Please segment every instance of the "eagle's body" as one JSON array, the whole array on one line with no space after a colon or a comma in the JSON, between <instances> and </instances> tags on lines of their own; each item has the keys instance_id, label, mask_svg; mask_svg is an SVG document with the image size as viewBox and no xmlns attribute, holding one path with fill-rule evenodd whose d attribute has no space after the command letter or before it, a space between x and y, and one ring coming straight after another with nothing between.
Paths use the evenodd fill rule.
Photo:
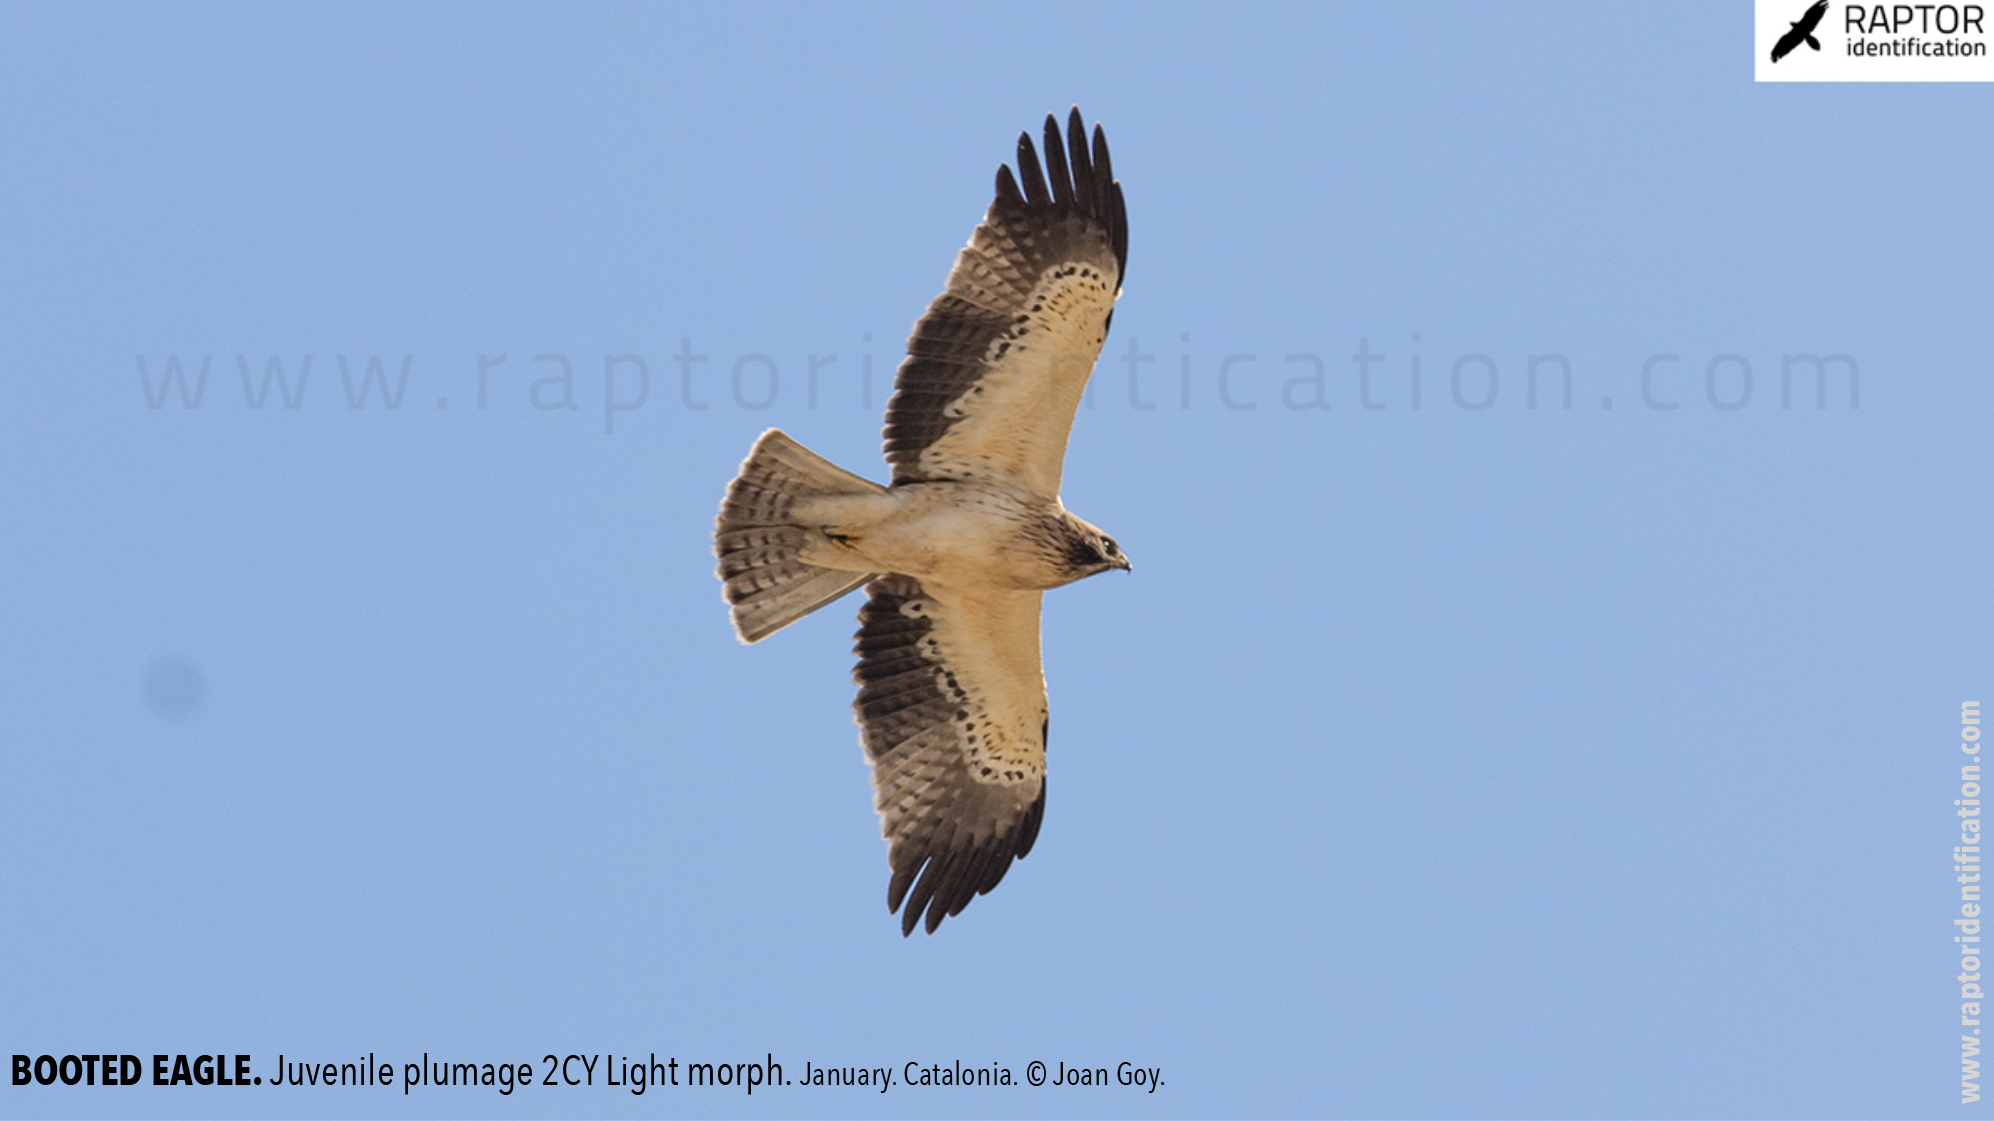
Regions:
<instances>
[{"instance_id":1,"label":"eagle's body","mask_svg":"<svg viewBox=\"0 0 1994 1121\"><path fill-rule=\"evenodd\" d=\"M1045 132L1047 179L1028 136L1020 138L1018 179L1000 166L995 201L911 337L885 420L886 453L894 475L886 487L841 470L774 429L763 434L726 493L716 531L719 571L738 634L752 643L863 584L869 586L856 645L857 713L893 871L888 900L909 933L925 912L928 932L997 882L1034 844L1044 807L1047 706L1038 645L1041 592L1129 563L1112 538L1066 511L1058 494L1066 440L1086 381L1105 339L1126 259L1126 214L1099 127L1090 144L1075 109L1065 144L1052 117Z\"/></svg>"},{"instance_id":2,"label":"eagle's body","mask_svg":"<svg viewBox=\"0 0 1994 1121\"><path fill-rule=\"evenodd\" d=\"M1057 587L1094 573L1091 545L1100 532L1066 512L1061 505L994 479L899 484L878 495L825 497L800 504L794 515L799 522L819 526L824 536L806 543L800 559L821 567L856 573L897 573L952 587L1036 591Z\"/></svg>"}]
</instances>

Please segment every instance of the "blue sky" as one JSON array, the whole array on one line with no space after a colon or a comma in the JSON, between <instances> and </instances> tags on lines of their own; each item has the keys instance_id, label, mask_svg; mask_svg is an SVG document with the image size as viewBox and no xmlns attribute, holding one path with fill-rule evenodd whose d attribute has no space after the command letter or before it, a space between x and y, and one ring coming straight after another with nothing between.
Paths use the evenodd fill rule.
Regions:
<instances>
[{"instance_id":1,"label":"blue sky","mask_svg":"<svg viewBox=\"0 0 1994 1121\"><path fill-rule=\"evenodd\" d=\"M887 1094L858 1090L211 1088L0 1087L4 1116L1986 1116L1959 1103L1953 831L1959 704L1988 692L1989 175L1986 90L1965 86L1754 86L1749 7L1694 5L900 8L12 6L0 24L0 836L0 1052L250 1053L260 1074L285 1060L540 1062L547 1053L894 1068ZM1075 103L1108 130L1132 225L1125 293L1067 458L1065 502L1125 545L1137 567L1049 594L1043 636L1053 716L1047 818L1035 852L935 937L900 938L849 704L851 600L748 649L730 634L708 550L719 491L766 426L877 479L879 416L904 336L983 210L1018 132ZM1162 1087L941 1089L900 1086L906 1063L1026 1066L1160 1067ZM1845 355L1824 388L1800 355Z\"/></svg>"}]
</instances>

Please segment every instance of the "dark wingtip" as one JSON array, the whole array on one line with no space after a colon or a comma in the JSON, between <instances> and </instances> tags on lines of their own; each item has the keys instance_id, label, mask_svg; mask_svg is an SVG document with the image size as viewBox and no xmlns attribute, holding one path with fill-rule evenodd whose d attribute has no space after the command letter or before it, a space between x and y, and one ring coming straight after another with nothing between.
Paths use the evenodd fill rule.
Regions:
<instances>
[{"instance_id":1,"label":"dark wingtip","mask_svg":"<svg viewBox=\"0 0 1994 1121\"><path fill-rule=\"evenodd\" d=\"M1057 205L1068 206L1074 205L1074 190L1072 173L1058 123L1054 115L1048 114L1044 129L1045 163L1054 200Z\"/></svg>"},{"instance_id":2,"label":"dark wingtip","mask_svg":"<svg viewBox=\"0 0 1994 1121\"><path fill-rule=\"evenodd\" d=\"M995 194L1001 203L1012 206L1024 206L1024 199L1016 181L1008 165L1000 164L996 174Z\"/></svg>"},{"instance_id":3,"label":"dark wingtip","mask_svg":"<svg viewBox=\"0 0 1994 1121\"><path fill-rule=\"evenodd\" d=\"M1049 206L1053 203L1030 134L1021 132L1017 150L1018 176L1028 205L1039 206Z\"/></svg>"},{"instance_id":4,"label":"dark wingtip","mask_svg":"<svg viewBox=\"0 0 1994 1121\"><path fill-rule=\"evenodd\" d=\"M1021 826L1014 848L1014 859L1021 860L1030 854L1041 829L1046 803L1046 786L1042 779L1039 795L1029 808L1025 819ZM1010 860L1005 860L1004 869L997 874L1000 880L1004 871L1008 871ZM1047 726L1049 732L1049 720Z\"/></svg>"},{"instance_id":5,"label":"dark wingtip","mask_svg":"<svg viewBox=\"0 0 1994 1121\"><path fill-rule=\"evenodd\" d=\"M1128 251L1128 226L1124 199L1121 186L1117 180L1110 185L1112 199L1109 225L1112 250L1117 259L1118 269L1117 287L1119 291L1121 279L1126 276Z\"/></svg>"},{"instance_id":6,"label":"dark wingtip","mask_svg":"<svg viewBox=\"0 0 1994 1121\"><path fill-rule=\"evenodd\" d=\"M1109 134L1097 123L1091 135L1078 105L1068 110L1066 128L1061 128L1057 114L1045 114L1045 139L1036 145L1028 131L1017 135L1017 175L1013 179L1010 166L997 165L997 204L1006 207L1070 207L1100 222L1115 250L1115 261L1123 273L1129 272L1129 211L1109 153ZM1046 158L1038 158L1042 145Z\"/></svg>"},{"instance_id":7,"label":"dark wingtip","mask_svg":"<svg viewBox=\"0 0 1994 1121\"><path fill-rule=\"evenodd\" d=\"M1067 148L1070 158L1077 205L1083 212L1096 213L1100 212L1099 187L1091 162L1086 131L1076 105L1072 111L1067 122Z\"/></svg>"},{"instance_id":8,"label":"dark wingtip","mask_svg":"<svg viewBox=\"0 0 1994 1121\"><path fill-rule=\"evenodd\" d=\"M912 871L895 870L889 884L889 914L899 911L914 878ZM902 916L902 928L903 938L910 935L916 920L917 907L908 907Z\"/></svg>"},{"instance_id":9,"label":"dark wingtip","mask_svg":"<svg viewBox=\"0 0 1994 1121\"><path fill-rule=\"evenodd\" d=\"M1090 134L1077 104L1070 109L1063 129L1056 114L1047 115L1043 131L1043 159L1029 132L1019 134L1016 178L1004 164L998 168L995 205L1006 207L1068 207L1097 221L1105 231L1118 265L1117 290L1126 273L1128 241L1126 206L1120 184L1115 178L1104 128L1096 122Z\"/></svg>"}]
</instances>

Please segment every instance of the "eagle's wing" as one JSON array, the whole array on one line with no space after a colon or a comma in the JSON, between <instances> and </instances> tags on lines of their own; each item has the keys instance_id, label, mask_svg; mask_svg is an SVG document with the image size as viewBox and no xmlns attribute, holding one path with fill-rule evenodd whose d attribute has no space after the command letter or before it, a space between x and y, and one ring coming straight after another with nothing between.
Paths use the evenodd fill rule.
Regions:
<instances>
[{"instance_id":1,"label":"eagle's wing","mask_svg":"<svg viewBox=\"0 0 1994 1121\"><path fill-rule=\"evenodd\" d=\"M1828 10L1828 0L1817 0L1803 15L1799 28L1804 39L1810 36L1822 20Z\"/></svg>"},{"instance_id":2,"label":"eagle's wing","mask_svg":"<svg viewBox=\"0 0 1994 1121\"><path fill-rule=\"evenodd\" d=\"M890 845L889 910L899 910L904 900L903 934L911 933L925 911L927 932L997 885L1013 861L1030 853L1044 810L1047 707L1039 650L1040 591L959 591L894 574L870 583L854 651L861 658L853 674L861 686L854 707L872 772L875 805Z\"/></svg>"},{"instance_id":3,"label":"eagle's wing","mask_svg":"<svg viewBox=\"0 0 1994 1121\"><path fill-rule=\"evenodd\" d=\"M1126 263L1127 227L1121 187L1114 179L1104 134L1097 124L1090 145L1077 107L1069 117L1066 145L1054 117L1047 116L1044 172L1028 135L1020 135L1017 178L1000 165L995 200L954 265L943 292L915 325L885 418L885 450L896 482L1002 476L1047 498L1057 496L1068 434L1088 377L1103 343Z\"/></svg>"},{"instance_id":4,"label":"eagle's wing","mask_svg":"<svg viewBox=\"0 0 1994 1121\"><path fill-rule=\"evenodd\" d=\"M1806 34L1796 28L1791 29L1777 41L1771 53L1770 60L1775 63L1779 61L1805 40Z\"/></svg>"}]
</instances>

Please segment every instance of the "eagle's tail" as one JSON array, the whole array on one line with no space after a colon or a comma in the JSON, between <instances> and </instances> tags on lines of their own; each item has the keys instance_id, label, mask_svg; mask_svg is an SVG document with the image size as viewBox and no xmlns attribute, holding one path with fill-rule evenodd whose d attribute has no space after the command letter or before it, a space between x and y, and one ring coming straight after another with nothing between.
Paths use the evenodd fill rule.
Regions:
<instances>
[{"instance_id":1,"label":"eagle's tail","mask_svg":"<svg viewBox=\"0 0 1994 1121\"><path fill-rule=\"evenodd\" d=\"M729 484L716 525L715 550L719 558L717 570L737 633L743 642L753 643L869 581L875 575L822 567L802 560L804 549L822 532L795 520L798 501L816 498L884 493L883 487L841 469L774 428L759 437L736 478Z\"/></svg>"}]
</instances>

